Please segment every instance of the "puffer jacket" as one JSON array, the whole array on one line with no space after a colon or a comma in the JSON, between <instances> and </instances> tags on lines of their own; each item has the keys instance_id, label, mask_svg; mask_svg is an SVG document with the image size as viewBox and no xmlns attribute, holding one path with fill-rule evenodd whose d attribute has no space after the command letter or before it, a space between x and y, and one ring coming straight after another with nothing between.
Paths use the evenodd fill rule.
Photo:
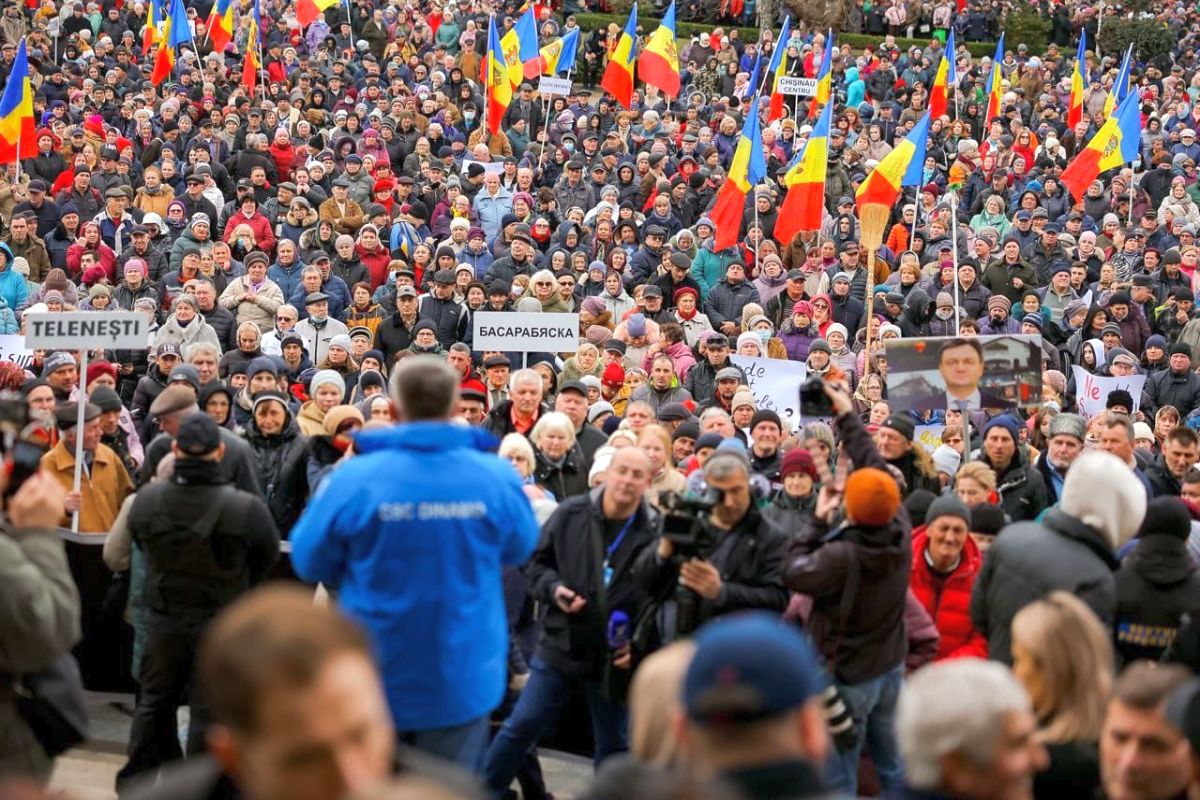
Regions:
<instances>
[{"instance_id":1,"label":"puffer jacket","mask_svg":"<svg viewBox=\"0 0 1200 800\"><path fill-rule=\"evenodd\" d=\"M1166 534L1142 535L1134 548L1126 557L1115 575L1117 600L1115 635L1117 651L1126 663L1139 659L1159 660L1164 650L1175 639L1185 614L1195 619L1200 613L1200 572L1189 556L1185 541Z\"/></svg>"},{"instance_id":2,"label":"puffer jacket","mask_svg":"<svg viewBox=\"0 0 1200 800\"><path fill-rule=\"evenodd\" d=\"M1106 626L1113 624L1116 593L1114 572L1120 564L1102 532L1057 508L1052 508L1040 522L1022 522L1008 526L992 545L972 589L971 618L977 630L988 639L989 658L1011 665L1011 622L1020 609L1057 589L1074 593L1089 606Z\"/></svg>"},{"instance_id":3,"label":"puffer jacket","mask_svg":"<svg viewBox=\"0 0 1200 800\"><path fill-rule=\"evenodd\" d=\"M260 432L252 414L248 419L243 435L253 454L253 461L264 496L280 534L285 538L303 510L308 494L306 467L308 455L307 441L301 433L296 420L288 408L286 424L280 434L268 436Z\"/></svg>"},{"instance_id":4,"label":"puffer jacket","mask_svg":"<svg viewBox=\"0 0 1200 800\"><path fill-rule=\"evenodd\" d=\"M966 537L959 563L949 576L940 576L934 572L925 555L928 541L925 525L914 531L912 566L910 577L911 590L934 621L940 636L936 660L963 657L987 658L987 641L973 625L970 615L971 591L976 577L982 565L983 557L973 539Z\"/></svg>"}]
</instances>

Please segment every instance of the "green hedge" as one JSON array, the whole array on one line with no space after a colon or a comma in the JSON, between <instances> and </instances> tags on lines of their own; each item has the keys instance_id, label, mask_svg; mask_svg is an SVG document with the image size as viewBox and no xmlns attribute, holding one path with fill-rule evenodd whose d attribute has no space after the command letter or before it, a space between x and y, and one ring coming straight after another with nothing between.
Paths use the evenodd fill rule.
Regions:
<instances>
[{"instance_id":1,"label":"green hedge","mask_svg":"<svg viewBox=\"0 0 1200 800\"><path fill-rule=\"evenodd\" d=\"M580 27L586 31L605 27L612 22L622 28L627 20L627 15L618 15L582 13L574 15ZM848 33L835 33L835 39L839 44L846 43L856 50L861 50L870 45L877 45L883 41L882 37ZM697 23L677 22L677 34L682 39L688 39L703 32L709 32L717 26ZM996 43L980 42L974 42L966 44L973 57L992 56L995 51ZM736 27L743 41L753 42L758 40L759 32L756 27L726 26L718 26L728 31ZM924 48L928 46L930 39L914 39L896 38L897 46L906 51L913 46ZM649 33L657 21L652 18L641 18L639 22L643 30ZM1016 42L1011 44L1015 47L1020 42Z\"/></svg>"}]
</instances>

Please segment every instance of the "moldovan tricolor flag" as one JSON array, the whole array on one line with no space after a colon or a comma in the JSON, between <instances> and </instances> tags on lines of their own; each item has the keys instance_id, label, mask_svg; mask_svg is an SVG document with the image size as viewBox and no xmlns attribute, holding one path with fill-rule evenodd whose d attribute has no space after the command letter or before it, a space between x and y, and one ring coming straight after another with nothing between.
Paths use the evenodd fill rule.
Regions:
<instances>
[{"instance_id":1,"label":"moldovan tricolor flag","mask_svg":"<svg viewBox=\"0 0 1200 800\"><path fill-rule=\"evenodd\" d=\"M1111 116L1114 108L1118 106L1124 100L1130 89L1131 64L1133 45L1132 42L1128 48L1120 66L1119 71L1105 104L1104 113Z\"/></svg>"},{"instance_id":2,"label":"moldovan tricolor flag","mask_svg":"<svg viewBox=\"0 0 1200 800\"><path fill-rule=\"evenodd\" d=\"M985 116L984 136L987 136L991 121L999 115L1002 92L1002 80L1001 65L1004 55L1004 33L1002 32L992 61L991 72L987 86L988 94L987 106Z\"/></svg>"},{"instance_id":3,"label":"moldovan tricolor flag","mask_svg":"<svg viewBox=\"0 0 1200 800\"><path fill-rule=\"evenodd\" d=\"M824 208L824 195L827 172L828 144L833 104L827 103L805 145L786 173L782 182L788 192L780 209L774 231L774 238L782 245L788 244L797 232L820 230Z\"/></svg>"},{"instance_id":4,"label":"moldovan tricolor flag","mask_svg":"<svg viewBox=\"0 0 1200 800\"><path fill-rule=\"evenodd\" d=\"M218 0L211 13L208 24L208 34L213 44L213 52L222 53L232 40L234 26L233 15L233 0Z\"/></svg>"},{"instance_id":5,"label":"moldovan tricolor flag","mask_svg":"<svg viewBox=\"0 0 1200 800\"><path fill-rule=\"evenodd\" d=\"M337 4L338 0L297 0L295 7L297 18L302 27L306 27L316 20L327 10Z\"/></svg>"},{"instance_id":6,"label":"moldovan tricolor flag","mask_svg":"<svg viewBox=\"0 0 1200 800\"><path fill-rule=\"evenodd\" d=\"M676 43L675 0L672 0L658 27L647 41L638 61L638 77L645 83L655 87L668 96L675 97L679 95L681 83L679 58Z\"/></svg>"},{"instance_id":7,"label":"moldovan tricolor flag","mask_svg":"<svg viewBox=\"0 0 1200 800\"><path fill-rule=\"evenodd\" d=\"M1085 54L1086 48L1086 28L1081 32L1076 61L1072 74L1071 89L1068 107L1067 120L1068 128L1073 128L1082 118L1082 111L1084 96L1084 92L1087 82L1085 74L1086 70Z\"/></svg>"},{"instance_id":8,"label":"moldovan tricolor flag","mask_svg":"<svg viewBox=\"0 0 1200 800\"><path fill-rule=\"evenodd\" d=\"M904 186L920 185L923 172L932 113L927 111L906 137L897 143L892 151L887 154L860 185L856 193L856 200L859 207L875 203L890 208L896 203Z\"/></svg>"},{"instance_id":9,"label":"moldovan tricolor flag","mask_svg":"<svg viewBox=\"0 0 1200 800\"><path fill-rule=\"evenodd\" d=\"M832 29L828 29L826 36L826 45L816 76L817 83L816 92L813 101L810 105L809 118L815 117L817 110L828 104L832 95L832 54L834 45Z\"/></svg>"},{"instance_id":10,"label":"moldovan tricolor flag","mask_svg":"<svg viewBox=\"0 0 1200 800\"><path fill-rule=\"evenodd\" d=\"M511 86L517 87L524 78L536 77L540 70L537 28L532 5L526 5L525 9L514 25L500 40L504 60Z\"/></svg>"},{"instance_id":11,"label":"moldovan tricolor flag","mask_svg":"<svg viewBox=\"0 0 1200 800\"><path fill-rule=\"evenodd\" d=\"M0 97L0 164L12 163L20 159L36 157L37 153L36 129L26 41L21 39L3 94Z\"/></svg>"},{"instance_id":12,"label":"moldovan tricolor flag","mask_svg":"<svg viewBox=\"0 0 1200 800\"><path fill-rule=\"evenodd\" d=\"M750 105L727 175L727 179L720 188L710 215L715 225L714 251L720 251L736 244L739 237L745 206L746 197L758 183L765 179L767 171L762 145L759 106L760 98L756 96Z\"/></svg>"},{"instance_id":13,"label":"moldovan tricolor flag","mask_svg":"<svg viewBox=\"0 0 1200 800\"><path fill-rule=\"evenodd\" d=\"M1133 161L1138 155L1142 122L1138 93L1130 92L1083 150L1079 152L1062 173L1060 181L1076 199L1082 199L1089 187L1101 173L1124 165Z\"/></svg>"},{"instance_id":14,"label":"moldovan tricolor flag","mask_svg":"<svg viewBox=\"0 0 1200 800\"><path fill-rule=\"evenodd\" d=\"M574 65L578 49L580 28L573 28L564 36L541 48L539 60L541 73L549 75L566 74Z\"/></svg>"},{"instance_id":15,"label":"moldovan tricolor flag","mask_svg":"<svg viewBox=\"0 0 1200 800\"><path fill-rule=\"evenodd\" d=\"M929 107L932 118L937 119L947 114L949 86L957 84L954 30L951 28L929 97Z\"/></svg>"},{"instance_id":16,"label":"moldovan tricolor flag","mask_svg":"<svg viewBox=\"0 0 1200 800\"><path fill-rule=\"evenodd\" d=\"M627 108L631 107L634 84L634 62L637 56L637 4L634 2L627 23L609 60L601 82L601 88L612 95Z\"/></svg>"},{"instance_id":17,"label":"moldovan tricolor flag","mask_svg":"<svg viewBox=\"0 0 1200 800\"><path fill-rule=\"evenodd\" d=\"M787 43L790 36L790 15L784 19L779 38L773 50L771 59L768 66L768 72L771 82L771 91L769 100L768 123L780 118L784 115L784 96L779 88L780 80L787 75Z\"/></svg>"},{"instance_id":18,"label":"moldovan tricolor flag","mask_svg":"<svg viewBox=\"0 0 1200 800\"><path fill-rule=\"evenodd\" d=\"M489 19L488 46L485 62L487 97L487 128L492 135L498 134L502 126L502 119L512 99L512 88L496 28L494 17Z\"/></svg>"}]
</instances>

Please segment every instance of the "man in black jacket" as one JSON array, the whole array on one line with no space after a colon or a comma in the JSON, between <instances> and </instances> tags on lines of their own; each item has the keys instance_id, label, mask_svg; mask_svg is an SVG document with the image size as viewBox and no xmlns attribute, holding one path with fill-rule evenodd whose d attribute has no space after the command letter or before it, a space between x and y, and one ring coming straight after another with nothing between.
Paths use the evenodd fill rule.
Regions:
<instances>
[{"instance_id":1,"label":"man in black jacket","mask_svg":"<svg viewBox=\"0 0 1200 800\"><path fill-rule=\"evenodd\" d=\"M218 425L205 413L196 412L183 419L171 447L176 459L173 479L144 486L130 508L128 523L132 538L147 558L144 598L146 609L147 640L140 676L141 689L131 731L127 763L118 776L118 784L179 757L176 715L178 706L187 701L191 708L188 754L202 753L208 719L206 702L192 690L192 667L201 630L227 604L265 578L279 553L279 535L262 497L228 486L219 465L226 451Z\"/></svg>"},{"instance_id":2,"label":"man in black jacket","mask_svg":"<svg viewBox=\"0 0 1200 800\"><path fill-rule=\"evenodd\" d=\"M781 612L786 607L788 595L782 577L788 537L771 522L759 514L750 481L752 469L743 451L721 449L709 457L702 470L707 489L717 493L720 498L708 516L707 523L718 534L715 548L704 559L692 557L680 564L672 540L663 535L655 549L648 549L639 560L637 569L642 585L660 601L652 622L658 636L648 635L647 640L665 642L687 634L706 621L726 613L751 609ZM684 586L698 596L694 611L677 599L676 586Z\"/></svg>"},{"instance_id":3,"label":"man in black jacket","mask_svg":"<svg viewBox=\"0 0 1200 800\"><path fill-rule=\"evenodd\" d=\"M528 683L488 750L484 773L489 789L502 794L508 787L529 750L547 728L555 723L574 686L582 685L592 719L596 764L627 748L627 711L620 687L627 683L632 660L626 632L624 642L617 630L636 618L644 595L634 576L634 561L652 545L659 528L659 514L643 499L652 479L650 459L637 448L622 448L613 456L604 486L561 503L543 528L541 542L528 568L531 594L544 602L547 611Z\"/></svg>"},{"instance_id":4,"label":"man in black jacket","mask_svg":"<svg viewBox=\"0 0 1200 800\"><path fill-rule=\"evenodd\" d=\"M434 324L438 342L442 347L447 349L456 342L462 341L465 336L467 317L464 306L455 301L453 296L455 276L451 270L439 270L434 274L431 292L420 299L418 315L421 320L428 320Z\"/></svg>"},{"instance_id":5,"label":"man in black jacket","mask_svg":"<svg viewBox=\"0 0 1200 800\"><path fill-rule=\"evenodd\" d=\"M702 404L714 398L717 390L717 375L722 369L730 367L738 371L741 377L741 383L747 383L745 373L730 361L730 348L728 336L717 333L709 336L704 354L705 358L699 361L688 372L684 385L695 401Z\"/></svg>"}]
</instances>

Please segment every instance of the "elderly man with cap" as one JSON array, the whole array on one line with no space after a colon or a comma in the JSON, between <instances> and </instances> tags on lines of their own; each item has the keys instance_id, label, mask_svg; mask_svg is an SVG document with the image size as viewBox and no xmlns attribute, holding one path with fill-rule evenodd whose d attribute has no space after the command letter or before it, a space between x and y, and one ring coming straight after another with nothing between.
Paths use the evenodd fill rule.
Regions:
<instances>
[{"instance_id":1,"label":"elderly man with cap","mask_svg":"<svg viewBox=\"0 0 1200 800\"><path fill-rule=\"evenodd\" d=\"M680 743L683 758L708 778L719 779L739 790L738 796L753 798L777 797L814 798L830 796L821 776L831 751L822 698L829 681L810 643L798 629L768 614L759 612L714 620L698 632L695 652L684 676L682 695L684 710Z\"/></svg>"},{"instance_id":2,"label":"elderly man with cap","mask_svg":"<svg viewBox=\"0 0 1200 800\"><path fill-rule=\"evenodd\" d=\"M554 400L554 410L565 414L572 422L575 428L576 443L583 456L584 468L590 470L596 451L607 443L607 437L596 427L589 423L588 388L581 381L569 381L560 386Z\"/></svg>"},{"instance_id":3,"label":"elderly man with cap","mask_svg":"<svg viewBox=\"0 0 1200 800\"><path fill-rule=\"evenodd\" d=\"M449 270L438 270L434 274L430 293L421 298L418 307L418 315L421 320L428 320L434 324L438 343L444 348L448 348L456 342L462 341L466 335L468 318L465 307L454 300L454 273Z\"/></svg>"},{"instance_id":4,"label":"elderly man with cap","mask_svg":"<svg viewBox=\"0 0 1200 800\"><path fill-rule=\"evenodd\" d=\"M954 494L947 494L939 497L931 503L925 515L925 524L913 532L912 563L910 586L912 593L930 616L940 636L935 660L972 656L982 658L987 656L987 640L974 628L969 611L972 587L983 562L983 555L970 535L971 513L965 503Z\"/></svg>"},{"instance_id":5,"label":"elderly man with cap","mask_svg":"<svg viewBox=\"0 0 1200 800\"><path fill-rule=\"evenodd\" d=\"M1156 371L1150 374L1145 385L1145 395L1150 405L1141 409L1148 415L1167 405L1171 405L1182 412L1200 407L1200 377L1192 369L1194 361L1193 354L1190 346L1183 342L1176 342L1169 348L1168 369Z\"/></svg>"},{"instance_id":6,"label":"elderly man with cap","mask_svg":"<svg viewBox=\"0 0 1200 800\"><path fill-rule=\"evenodd\" d=\"M332 190L332 196L320 204L318 211L320 219L331 223L337 233L355 235L365 221L364 213L361 206L349 197L350 181L344 177L339 177L333 181Z\"/></svg>"},{"instance_id":7,"label":"elderly man with cap","mask_svg":"<svg viewBox=\"0 0 1200 800\"><path fill-rule=\"evenodd\" d=\"M898 411L888 416L876 431L874 439L879 453L888 465L898 470L904 480L904 491L907 495L921 488L938 494L942 488L932 461L922 446L914 445L916 423L914 417L908 412Z\"/></svg>"},{"instance_id":8,"label":"elderly man with cap","mask_svg":"<svg viewBox=\"0 0 1200 800\"><path fill-rule=\"evenodd\" d=\"M326 357L330 343L335 336L343 335L348 336L350 330L343 322L330 316L329 309L329 295L319 291L312 291L305 296L304 303L308 316L296 324L293 331L304 340L305 349L315 363L321 363Z\"/></svg>"},{"instance_id":9,"label":"elderly man with cap","mask_svg":"<svg viewBox=\"0 0 1200 800\"><path fill-rule=\"evenodd\" d=\"M145 616L145 650L139 678L140 688L128 744L128 761L117 775L118 788L137 775L155 769L180 756L176 715L180 704L191 708L187 752L190 756L204 752L208 721L207 704L194 687L192 671L200 635L220 610L265 578L279 556L279 534L264 500L258 495L229 486L220 464L227 453L220 427L206 414L194 410L180 421L171 449L176 458L172 479L144 485L129 509L127 524L133 541L146 558L146 573L142 599Z\"/></svg>"},{"instance_id":10,"label":"elderly man with cap","mask_svg":"<svg viewBox=\"0 0 1200 800\"><path fill-rule=\"evenodd\" d=\"M145 450L145 459L138 477L138 486L144 486L155 475L159 463L171 450L172 443L184 418L199 410L196 388L187 381L174 382L160 393L150 408L150 414L154 424L161 433L151 439L143 435L143 441L150 441ZM221 435L225 448L225 454L220 463L225 480L243 491L262 495L251 450L244 440L231 430L221 427Z\"/></svg>"},{"instance_id":11,"label":"elderly man with cap","mask_svg":"<svg viewBox=\"0 0 1200 800\"><path fill-rule=\"evenodd\" d=\"M83 429L77 427L78 407L76 402L60 403L55 410L55 419L60 435L57 445L41 457L41 467L55 477L67 492L62 526L69 527L72 513L79 512L79 531L86 533L105 533L110 530L126 496L134 490L132 479L118 455L100 442L103 434L100 422L101 408L85 400ZM83 450L80 489L74 492L74 482L76 447L81 440Z\"/></svg>"},{"instance_id":12,"label":"elderly man with cap","mask_svg":"<svg viewBox=\"0 0 1200 800\"><path fill-rule=\"evenodd\" d=\"M236 278L227 285L218 302L223 307L235 312L237 326L249 322L257 325L262 332L270 331L274 327L275 313L285 301L281 288L267 277L268 257L262 251L253 251L244 258L246 274Z\"/></svg>"},{"instance_id":13,"label":"elderly man with cap","mask_svg":"<svg viewBox=\"0 0 1200 800\"><path fill-rule=\"evenodd\" d=\"M1039 455L1033 466L1040 474L1047 492L1047 504L1054 505L1061 499L1065 478L1072 463L1082 454L1086 440L1087 426L1086 421L1080 415L1069 413L1059 413L1051 419L1048 432L1047 446Z\"/></svg>"},{"instance_id":14,"label":"elderly man with cap","mask_svg":"<svg viewBox=\"0 0 1200 800\"><path fill-rule=\"evenodd\" d=\"M733 365L730 359L730 349L728 336L718 332L709 333L705 346L701 349L705 357L688 371L684 384L692 398L702 405L708 403L716 398L718 387L718 375L723 369L730 368L737 371L740 383L748 383L745 374L740 367Z\"/></svg>"},{"instance_id":15,"label":"elderly man with cap","mask_svg":"<svg viewBox=\"0 0 1200 800\"><path fill-rule=\"evenodd\" d=\"M13 257L24 257L29 265L29 279L35 283L41 283L51 268L50 258L44 242L37 234L37 220L32 211L25 215L14 212L10 224L9 234L2 240L8 245Z\"/></svg>"},{"instance_id":16,"label":"elderly man with cap","mask_svg":"<svg viewBox=\"0 0 1200 800\"><path fill-rule=\"evenodd\" d=\"M1011 671L998 664L967 657L935 664L915 672L902 690L896 712L896 733L906 768L905 790L895 797L911 798L934 797L950 800L1002 800L1006 798L1032 797L1034 777L1049 766L1048 752L1038 737L1038 724L1029 695Z\"/></svg>"}]
</instances>

